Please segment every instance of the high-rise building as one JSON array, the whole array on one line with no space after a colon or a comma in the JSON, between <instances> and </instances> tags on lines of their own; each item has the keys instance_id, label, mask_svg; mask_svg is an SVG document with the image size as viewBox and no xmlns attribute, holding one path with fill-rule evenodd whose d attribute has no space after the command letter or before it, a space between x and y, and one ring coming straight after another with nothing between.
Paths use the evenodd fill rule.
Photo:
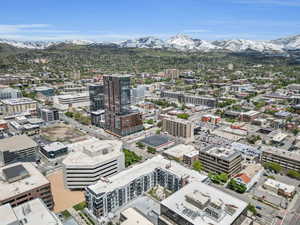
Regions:
<instances>
[{"instance_id":1,"label":"high-rise building","mask_svg":"<svg viewBox=\"0 0 300 225\"><path fill-rule=\"evenodd\" d=\"M89 85L89 89L90 105L90 111L96 111L102 109L104 109L104 88L103 84L99 84L93 84Z\"/></svg>"},{"instance_id":2,"label":"high-rise building","mask_svg":"<svg viewBox=\"0 0 300 225\"><path fill-rule=\"evenodd\" d=\"M103 77L104 83L104 93L105 115L105 126L107 130L117 135L121 136L125 136L139 131L143 129L142 117L140 113L135 111L131 110L131 90L130 75L107 75Z\"/></svg>"}]
</instances>

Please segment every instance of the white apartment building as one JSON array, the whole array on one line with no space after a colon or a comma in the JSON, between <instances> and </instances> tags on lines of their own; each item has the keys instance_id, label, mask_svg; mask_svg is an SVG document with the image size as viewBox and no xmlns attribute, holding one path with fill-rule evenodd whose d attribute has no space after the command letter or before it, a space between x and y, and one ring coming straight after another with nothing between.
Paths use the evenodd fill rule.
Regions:
<instances>
[{"instance_id":1,"label":"white apartment building","mask_svg":"<svg viewBox=\"0 0 300 225\"><path fill-rule=\"evenodd\" d=\"M122 142L115 140L100 140L93 137L93 138L72 144L68 146L70 154L63 160L64 175L65 185L70 189L82 189L89 185L96 183L100 178L105 178L116 174L121 171L125 168L124 158L124 154L122 150Z\"/></svg>"},{"instance_id":2,"label":"white apartment building","mask_svg":"<svg viewBox=\"0 0 300 225\"><path fill-rule=\"evenodd\" d=\"M81 93L72 94L64 95L58 95L53 97L53 106L58 109L62 110L66 110L69 108L88 107L90 106L89 92L83 92Z\"/></svg>"}]
</instances>

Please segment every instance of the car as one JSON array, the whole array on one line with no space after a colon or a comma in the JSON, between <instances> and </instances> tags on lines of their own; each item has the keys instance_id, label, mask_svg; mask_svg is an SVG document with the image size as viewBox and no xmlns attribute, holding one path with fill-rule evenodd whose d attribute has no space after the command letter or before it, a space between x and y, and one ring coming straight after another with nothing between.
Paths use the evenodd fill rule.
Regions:
<instances>
[{"instance_id":1,"label":"car","mask_svg":"<svg viewBox=\"0 0 300 225\"><path fill-rule=\"evenodd\" d=\"M257 209L261 210L262 208L262 207L257 205L256 208Z\"/></svg>"},{"instance_id":2,"label":"car","mask_svg":"<svg viewBox=\"0 0 300 225\"><path fill-rule=\"evenodd\" d=\"M255 215L260 218L262 217L262 215L258 213Z\"/></svg>"}]
</instances>

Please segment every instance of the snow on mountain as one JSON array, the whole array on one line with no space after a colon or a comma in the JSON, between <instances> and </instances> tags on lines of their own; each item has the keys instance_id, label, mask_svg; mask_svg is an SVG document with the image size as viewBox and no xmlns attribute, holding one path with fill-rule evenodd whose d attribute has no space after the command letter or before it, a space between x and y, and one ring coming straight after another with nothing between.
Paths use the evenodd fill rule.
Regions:
<instances>
[{"instance_id":1,"label":"snow on mountain","mask_svg":"<svg viewBox=\"0 0 300 225\"><path fill-rule=\"evenodd\" d=\"M145 37L129 40L118 42L97 42L86 40L70 40L58 42L47 42L41 41L37 42L31 41L17 41L4 39L0 39L0 43L8 44L14 46L18 48L39 49L44 49L51 46L62 43L78 45L91 45L95 44L108 45L114 44L122 48L147 48L160 49L165 48L176 49L182 51L196 51L207 52L215 50L225 50L235 52L241 52L249 50L252 50L260 52L283 52L287 50L291 50L300 49L300 35L288 37L270 41L265 41L245 40L241 39L217 41L211 42L198 39L194 39L186 35L180 34L172 37L167 40L162 40L155 37Z\"/></svg>"},{"instance_id":2,"label":"snow on mountain","mask_svg":"<svg viewBox=\"0 0 300 225\"><path fill-rule=\"evenodd\" d=\"M198 39L192 39L190 36L180 34L173 37L172 37L166 41L171 47L181 50L189 50L208 51L218 49L218 47L206 41L205 41Z\"/></svg>"},{"instance_id":3,"label":"snow on mountain","mask_svg":"<svg viewBox=\"0 0 300 225\"><path fill-rule=\"evenodd\" d=\"M4 39L0 39L0 43L8 44L9 45L19 48L36 49L43 49L48 47L54 44L53 43L53 42L34 41L19 41Z\"/></svg>"},{"instance_id":4,"label":"snow on mountain","mask_svg":"<svg viewBox=\"0 0 300 225\"><path fill-rule=\"evenodd\" d=\"M166 47L166 43L162 40L154 37L144 37L140 38L131 40L127 40L119 43L120 48L121 47L130 48L162 48Z\"/></svg>"},{"instance_id":5,"label":"snow on mountain","mask_svg":"<svg viewBox=\"0 0 300 225\"><path fill-rule=\"evenodd\" d=\"M260 52L282 52L283 50L283 46L281 45L265 41L258 41L248 40L238 39L236 40L214 41L213 44L225 50L228 50L234 52L242 52L248 50L252 50Z\"/></svg>"},{"instance_id":6,"label":"snow on mountain","mask_svg":"<svg viewBox=\"0 0 300 225\"><path fill-rule=\"evenodd\" d=\"M300 49L300 35L295 35L297 36L292 36L271 41L271 43L284 46L284 49L289 50L293 50Z\"/></svg>"}]
</instances>

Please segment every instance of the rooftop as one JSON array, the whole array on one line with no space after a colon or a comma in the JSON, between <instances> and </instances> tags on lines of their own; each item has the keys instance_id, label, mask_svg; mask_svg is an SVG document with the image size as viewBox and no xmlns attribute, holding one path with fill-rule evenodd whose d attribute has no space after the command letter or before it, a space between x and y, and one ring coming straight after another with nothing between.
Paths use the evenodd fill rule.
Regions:
<instances>
[{"instance_id":1,"label":"rooftop","mask_svg":"<svg viewBox=\"0 0 300 225\"><path fill-rule=\"evenodd\" d=\"M38 102L29 98L17 98L15 99L8 99L2 100L3 103L9 105L14 105L25 104L29 104L36 103Z\"/></svg>"},{"instance_id":2,"label":"rooftop","mask_svg":"<svg viewBox=\"0 0 300 225\"><path fill-rule=\"evenodd\" d=\"M43 146L43 149L48 152L56 151L61 150L61 149L66 147L67 146L60 142L53 142L53 143Z\"/></svg>"},{"instance_id":3,"label":"rooftop","mask_svg":"<svg viewBox=\"0 0 300 225\"><path fill-rule=\"evenodd\" d=\"M162 202L161 204L165 206L188 221L192 224L197 225L216 225L220 224L225 225L229 225L233 223L236 218L240 215L247 206L247 203L221 191L201 182L192 182L173 194ZM217 218L210 216L205 210L208 208L219 213L219 217Z\"/></svg>"},{"instance_id":4,"label":"rooftop","mask_svg":"<svg viewBox=\"0 0 300 225\"><path fill-rule=\"evenodd\" d=\"M129 208L125 210L121 213L125 218L126 216L126 220L125 221L120 224L122 225L153 225L153 223L152 223L140 213L135 209L133 208Z\"/></svg>"},{"instance_id":5,"label":"rooftop","mask_svg":"<svg viewBox=\"0 0 300 225\"><path fill-rule=\"evenodd\" d=\"M96 193L107 192L113 191L115 189L126 185L137 178L146 174L152 173L156 168L160 168L168 171L171 173L183 178L188 177L190 181L203 181L208 177L193 170L187 168L183 166L176 162L167 160L163 156L159 155L149 159L142 163L121 172L113 176L106 180L100 180L95 184L88 187L91 190Z\"/></svg>"},{"instance_id":6,"label":"rooftop","mask_svg":"<svg viewBox=\"0 0 300 225\"><path fill-rule=\"evenodd\" d=\"M183 156L184 155L189 153L195 151L195 150L194 146L190 145L180 144L163 151L165 152L163 153L173 157L178 158L182 158Z\"/></svg>"},{"instance_id":7,"label":"rooftop","mask_svg":"<svg viewBox=\"0 0 300 225\"><path fill-rule=\"evenodd\" d=\"M300 154L297 152L292 152L285 150L272 147L268 146L262 146L262 152L267 153L273 154L281 157L295 161L300 161Z\"/></svg>"},{"instance_id":8,"label":"rooftop","mask_svg":"<svg viewBox=\"0 0 300 225\"><path fill-rule=\"evenodd\" d=\"M171 140L167 137L160 135L153 135L148 137L147 137L140 141L141 142L145 144L150 146L157 147L164 145L165 145L171 142Z\"/></svg>"},{"instance_id":9,"label":"rooftop","mask_svg":"<svg viewBox=\"0 0 300 225\"><path fill-rule=\"evenodd\" d=\"M214 148L207 149L205 152L210 155L220 158L224 160L231 160L235 158L240 155L240 153L234 150L229 148L219 147L212 147ZM201 156L201 152L200 150L200 154Z\"/></svg>"},{"instance_id":10,"label":"rooftop","mask_svg":"<svg viewBox=\"0 0 300 225\"><path fill-rule=\"evenodd\" d=\"M0 140L0 151L11 151L9 152L19 151L25 149L33 148L38 146L37 143L26 135L21 135L17 136L14 136Z\"/></svg>"},{"instance_id":11,"label":"rooftop","mask_svg":"<svg viewBox=\"0 0 300 225\"><path fill-rule=\"evenodd\" d=\"M264 184L265 185L266 185L276 188L284 190L286 192L294 192L296 190L295 186L290 185L277 181L273 179L267 179Z\"/></svg>"},{"instance_id":12,"label":"rooftop","mask_svg":"<svg viewBox=\"0 0 300 225\"><path fill-rule=\"evenodd\" d=\"M1 223L3 225L19 224L19 222L22 221L20 224L40 225L42 224L46 225L51 224L58 225L62 225L62 224L58 218L50 211L47 208L44 204L40 199L35 199L28 202L22 204L14 208L13 208L8 204L1 206L0 205Z\"/></svg>"},{"instance_id":13,"label":"rooftop","mask_svg":"<svg viewBox=\"0 0 300 225\"><path fill-rule=\"evenodd\" d=\"M0 168L0 181L0 199L1 201L22 193L26 192L35 188L39 187L43 185L49 184L49 181L30 163L14 163L16 164L11 164L11 165ZM17 180L14 182L10 183L6 181L5 172L7 175L7 171L10 171L8 176L17 176L18 172L17 170L8 168L19 168L20 165L28 172L29 176L27 176L22 179Z\"/></svg>"},{"instance_id":14,"label":"rooftop","mask_svg":"<svg viewBox=\"0 0 300 225\"><path fill-rule=\"evenodd\" d=\"M68 156L64 159L63 164L70 166L76 166L95 165L110 159L113 157L118 157L122 152L122 142L115 140L100 140L96 138L92 137L90 139L78 142L68 145L69 150L70 152Z\"/></svg>"}]
</instances>

